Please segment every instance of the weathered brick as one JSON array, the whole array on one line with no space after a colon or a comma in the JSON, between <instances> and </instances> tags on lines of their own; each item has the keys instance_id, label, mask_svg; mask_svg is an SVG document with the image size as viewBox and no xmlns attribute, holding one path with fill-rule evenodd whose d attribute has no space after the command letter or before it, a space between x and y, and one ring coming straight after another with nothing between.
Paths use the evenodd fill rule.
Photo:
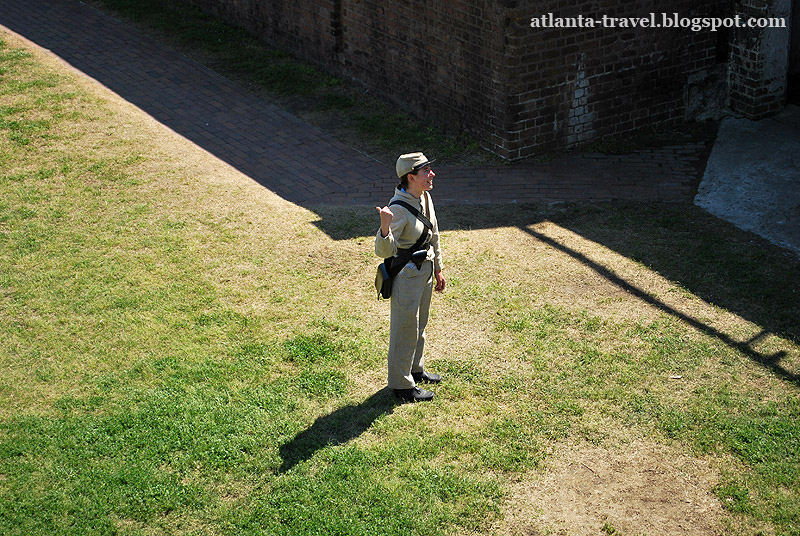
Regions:
<instances>
[{"instance_id":1,"label":"weathered brick","mask_svg":"<svg viewBox=\"0 0 800 536\"><path fill-rule=\"evenodd\" d=\"M623 134L660 122L671 125L687 116L686 90L690 74L696 79L716 66L720 35L707 31L693 32L688 29L616 28L530 28L530 18L551 12L556 17L645 16L649 13L676 13L689 17L734 15L733 8L743 16L766 16L774 0L746 0L734 7L729 0L712 0L699 5L689 0L639 0L630 3L617 0L543 0L534 4L483 0L455 0L443 3L415 3L413 12L406 3L366 0L185 0L245 27L321 67L362 84L441 126L479 133L482 145L508 158L524 157L542 148L566 148L608 134ZM731 31L727 49L731 58L729 99L736 110L749 115L767 114L782 104L780 91L764 77L767 61L759 49L762 30ZM429 75L422 84L421 73Z\"/></svg>"}]
</instances>

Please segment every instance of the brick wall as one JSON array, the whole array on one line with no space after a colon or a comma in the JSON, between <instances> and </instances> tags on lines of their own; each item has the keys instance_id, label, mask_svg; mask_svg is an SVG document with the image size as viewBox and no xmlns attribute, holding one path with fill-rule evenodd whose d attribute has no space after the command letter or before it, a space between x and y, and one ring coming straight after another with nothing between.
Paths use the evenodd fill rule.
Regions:
<instances>
[{"instance_id":1,"label":"brick wall","mask_svg":"<svg viewBox=\"0 0 800 536\"><path fill-rule=\"evenodd\" d=\"M341 23L338 17L337 0L183 0L197 6L225 20L244 28L265 40L292 52L320 66L324 65L332 56L336 42L336 33Z\"/></svg>"},{"instance_id":2,"label":"brick wall","mask_svg":"<svg viewBox=\"0 0 800 536\"><path fill-rule=\"evenodd\" d=\"M543 0L535 2L512 0L449 0L445 2L353 0L187 0L244 27L266 39L323 68L367 86L402 108L449 130L465 130L477 135L486 148L512 160L539 152L572 147L595 140L632 133L641 128L676 123L698 111L687 105L689 88L702 95L703 86L719 84L720 65L727 61L728 34L682 29L563 28L559 29L531 29L531 18L551 12L558 17L596 16L643 17L653 13L679 13L682 17L727 16L731 0L713 0L701 3L685 0Z\"/></svg>"},{"instance_id":3,"label":"brick wall","mask_svg":"<svg viewBox=\"0 0 800 536\"><path fill-rule=\"evenodd\" d=\"M732 38L730 65L730 105L733 110L753 119L760 119L776 113L784 107L786 101L787 79L791 31L790 27L785 29L777 28L737 28ZM744 18L759 18L782 17L788 20L791 12L791 0L743 0L737 4L737 13Z\"/></svg>"},{"instance_id":4,"label":"brick wall","mask_svg":"<svg viewBox=\"0 0 800 536\"><path fill-rule=\"evenodd\" d=\"M550 13L563 17L648 17L650 13L677 13L682 17L706 16L721 9L720 2L705 2L701 10L691 1L637 1L597 0L591 1L552 0L535 3L536 8L520 7L508 11L515 23L511 26L507 56L512 63L509 108L511 130L507 141L506 152L510 158L520 157L537 150L571 147L587 142L627 134L646 127L675 124L687 117L687 89L690 79L701 85L715 76L719 35L708 32L692 32L688 29L620 28L578 28L556 29L531 28L528 19Z\"/></svg>"},{"instance_id":5,"label":"brick wall","mask_svg":"<svg viewBox=\"0 0 800 536\"><path fill-rule=\"evenodd\" d=\"M374 0L185 0L228 21L243 27L264 39L330 72L351 79L383 96L398 107L451 132L466 130L483 139L487 146L494 140L502 140L505 117L503 39L503 9L486 0L470 0L447 2L385 2Z\"/></svg>"},{"instance_id":6,"label":"brick wall","mask_svg":"<svg viewBox=\"0 0 800 536\"><path fill-rule=\"evenodd\" d=\"M452 2L405 2L401 3L370 0L342 0L342 49L337 59L346 74L367 84L392 100L397 106L430 120L449 131L465 130L490 134L501 131L504 90L503 79L503 37L498 17L490 2L475 0Z\"/></svg>"}]
</instances>

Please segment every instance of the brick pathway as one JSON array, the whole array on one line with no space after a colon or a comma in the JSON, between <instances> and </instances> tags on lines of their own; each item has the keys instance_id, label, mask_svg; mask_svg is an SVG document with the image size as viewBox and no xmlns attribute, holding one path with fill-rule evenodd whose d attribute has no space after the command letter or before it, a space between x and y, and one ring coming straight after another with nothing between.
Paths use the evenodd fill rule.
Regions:
<instances>
[{"instance_id":1,"label":"brick pathway","mask_svg":"<svg viewBox=\"0 0 800 536\"><path fill-rule=\"evenodd\" d=\"M0 25L56 55L82 73L98 81L167 126L228 163L287 200L307 207L322 204L376 204L388 201L396 181L391 166L380 164L283 110L257 97L225 78L125 24L75 0L0 0ZM706 147L698 143L617 156L586 154L564 156L546 164L523 164L495 167L472 167L434 166L437 173L435 196L437 203L552 202L586 200L635 200L691 202L699 180L698 166Z\"/></svg>"}]
</instances>

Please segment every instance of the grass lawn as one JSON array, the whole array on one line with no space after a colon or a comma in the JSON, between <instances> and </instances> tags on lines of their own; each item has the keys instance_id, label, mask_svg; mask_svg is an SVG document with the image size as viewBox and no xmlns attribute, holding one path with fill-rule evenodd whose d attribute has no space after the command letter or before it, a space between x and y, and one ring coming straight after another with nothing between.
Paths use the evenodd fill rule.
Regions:
<instances>
[{"instance_id":1,"label":"grass lawn","mask_svg":"<svg viewBox=\"0 0 800 536\"><path fill-rule=\"evenodd\" d=\"M429 366L445 376L433 403L398 405L384 389L389 304L374 299L372 237L379 224L373 208L318 207L314 212L288 203L104 90L8 35L0 34L0 526L2 535L309 534L761 534L800 535L800 265L797 259L692 207L626 204L440 208L449 290L435 299L429 333Z\"/></svg>"}]
</instances>

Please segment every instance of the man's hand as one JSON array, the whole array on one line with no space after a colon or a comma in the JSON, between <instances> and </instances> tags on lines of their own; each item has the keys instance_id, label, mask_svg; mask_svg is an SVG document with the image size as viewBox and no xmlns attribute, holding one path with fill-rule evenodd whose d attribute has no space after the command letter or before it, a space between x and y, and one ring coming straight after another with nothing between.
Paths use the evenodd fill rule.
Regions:
<instances>
[{"instance_id":1,"label":"man's hand","mask_svg":"<svg viewBox=\"0 0 800 536\"><path fill-rule=\"evenodd\" d=\"M384 237L388 236L390 228L390 225L393 219L393 214L387 205L382 208L376 207L379 212L381 221L381 236Z\"/></svg>"},{"instance_id":2,"label":"man's hand","mask_svg":"<svg viewBox=\"0 0 800 536\"><path fill-rule=\"evenodd\" d=\"M444 291L446 285L446 281L443 275L441 270L436 270L434 274L436 282L435 291L440 292Z\"/></svg>"}]
</instances>

